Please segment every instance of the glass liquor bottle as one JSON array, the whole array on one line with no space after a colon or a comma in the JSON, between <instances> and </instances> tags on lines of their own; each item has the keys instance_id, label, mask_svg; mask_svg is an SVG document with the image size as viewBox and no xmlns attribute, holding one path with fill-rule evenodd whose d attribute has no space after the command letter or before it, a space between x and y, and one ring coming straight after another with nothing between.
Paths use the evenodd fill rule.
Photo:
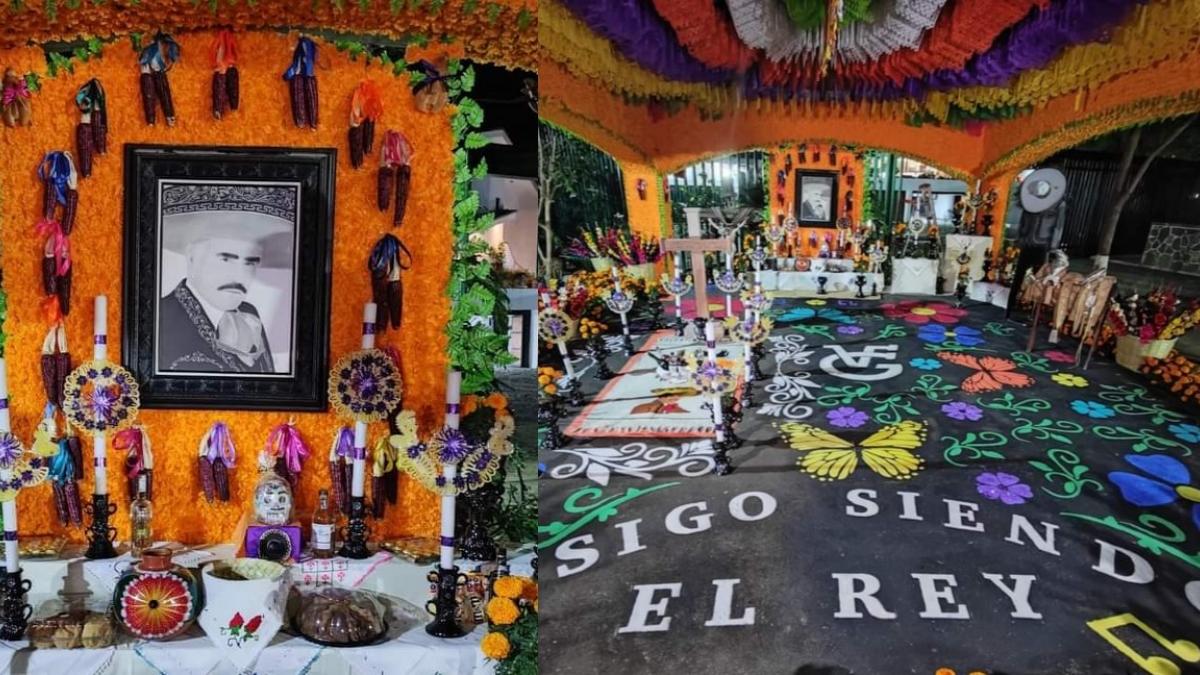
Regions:
<instances>
[{"instance_id":1,"label":"glass liquor bottle","mask_svg":"<svg viewBox=\"0 0 1200 675\"><path fill-rule=\"evenodd\" d=\"M333 534L336 522L335 514L330 507L328 490L322 488L319 492L318 505L312 516L312 534L311 541L312 555L316 558L331 558L334 554Z\"/></svg>"},{"instance_id":2,"label":"glass liquor bottle","mask_svg":"<svg viewBox=\"0 0 1200 675\"><path fill-rule=\"evenodd\" d=\"M152 503L146 496L146 474L141 474L138 478L138 488L137 497L131 505L131 524L132 528L131 543L131 553L134 558L140 558L142 550L151 546L153 542L151 525L152 513Z\"/></svg>"}]
</instances>

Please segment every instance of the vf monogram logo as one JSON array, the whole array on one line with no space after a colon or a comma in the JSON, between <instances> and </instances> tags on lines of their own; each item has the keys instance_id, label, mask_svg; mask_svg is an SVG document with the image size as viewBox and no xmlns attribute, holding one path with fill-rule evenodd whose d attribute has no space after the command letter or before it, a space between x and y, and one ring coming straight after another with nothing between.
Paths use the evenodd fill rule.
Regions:
<instances>
[{"instance_id":1,"label":"vf monogram logo","mask_svg":"<svg viewBox=\"0 0 1200 675\"><path fill-rule=\"evenodd\" d=\"M898 345L868 345L859 351L849 351L840 345L824 345L834 352L822 358L818 365L825 373L844 379L858 381L879 381L893 378L902 373L903 367L898 363L894 363L898 355Z\"/></svg>"}]
</instances>

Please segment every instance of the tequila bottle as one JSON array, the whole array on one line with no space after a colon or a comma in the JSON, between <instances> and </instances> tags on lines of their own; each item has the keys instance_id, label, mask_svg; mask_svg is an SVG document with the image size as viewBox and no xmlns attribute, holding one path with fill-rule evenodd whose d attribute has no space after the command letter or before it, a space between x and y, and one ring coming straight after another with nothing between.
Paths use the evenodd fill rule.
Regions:
<instances>
[{"instance_id":1,"label":"tequila bottle","mask_svg":"<svg viewBox=\"0 0 1200 675\"><path fill-rule=\"evenodd\" d=\"M131 524L132 528L131 543L131 553L134 558L140 558L142 550L152 545L152 530L151 526L152 512L152 503L146 496L146 474L141 474L138 478L138 490L137 497L133 502L131 508Z\"/></svg>"}]
</instances>

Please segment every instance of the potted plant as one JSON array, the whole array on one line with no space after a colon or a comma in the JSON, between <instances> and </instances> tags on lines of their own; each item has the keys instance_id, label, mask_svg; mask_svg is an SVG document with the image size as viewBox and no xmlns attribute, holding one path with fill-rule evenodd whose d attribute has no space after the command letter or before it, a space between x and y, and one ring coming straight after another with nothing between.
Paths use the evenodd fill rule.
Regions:
<instances>
[{"instance_id":1,"label":"potted plant","mask_svg":"<svg viewBox=\"0 0 1200 675\"><path fill-rule=\"evenodd\" d=\"M563 256L582 260L585 259L590 261L594 271L599 272L606 272L610 270L612 265L612 251L613 243L616 237L616 231L609 228L584 229L580 237L571 240L563 252Z\"/></svg>"},{"instance_id":2,"label":"potted plant","mask_svg":"<svg viewBox=\"0 0 1200 675\"><path fill-rule=\"evenodd\" d=\"M613 255L620 263L624 265L628 274L647 283L651 282L656 278L655 269L656 264L661 258L662 254L658 240L644 238L638 233L619 232L614 238L614 246Z\"/></svg>"}]
</instances>

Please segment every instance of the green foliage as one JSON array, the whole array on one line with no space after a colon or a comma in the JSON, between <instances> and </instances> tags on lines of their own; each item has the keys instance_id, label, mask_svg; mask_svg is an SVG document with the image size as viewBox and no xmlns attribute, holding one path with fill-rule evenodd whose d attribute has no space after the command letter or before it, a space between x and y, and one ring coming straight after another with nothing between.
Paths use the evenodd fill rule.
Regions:
<instances>
[{"instance_id":1,"label":"green foliage","mask_svg":"<svg viewBox=\"0 0 1200 675\"><path fill-rule=\"evenodd\" d=\"M502 9L500 5L496 3L489 3L487 10L487 19L490 24L494 24L499 18Z\"/></svg>"},{"instance_id":2,"label":"green foliage","mask_svg":"<svg viewBox=\"0 0 1200 675\"><path fill-rule=\"evenodd\" d=\"M6 339L6 332L4 331L7 315L7 293L2 289L0 289L0 357L4 357L4 350Z\"/></svg>"},{"instance_id":3,"label":"green foliage","mask_svg":"<svg viewBox=\"0 0 1200 675\"><path fill-rule=\"evenodd\" d=\"M538 616L526 611L515 623L503 629L512 648L510 657L501 661L496 664L496 675L535 675L539 674L538 655Z\"/></svg>"},{"instance_id":4,"label":"green foliage","mask_svg":"<svg viewBox=\"0 0 1200 675\"><path fill-rule=\"evenodd\" d=\"M468 96L474 85L474 69L456 61L450 64L448 90L457 108L450 124L455 141L454 158L454 196L452 232L454 237L454 248L448 292L453 301L450 321L447 326L451 364L463 372L463 393L474 393L494 389L494 367L514 362L508 352L507 320L507 297L497 280L487 255L487 244L472 237L493 225L494 219L489 213L479 213L480 197L471 186L471 180L487 175L486 163L471 164L467 150L486 146L486 139L477 131L484 121L483 109Z\"/></svg>"},{"instance_id":5,"label":"green foliage","mask_svg":"<svg viewBox=\"0 0 1200 675\"><path fill-rule=\"evenodd\" d=\"M619 225L628 221L623 178L619 167L611 156L567 131L542 121L538 124L542 143L541 170L547 178L542 190L549 190L551 201L550 221L556 242L550 250L561 250L567 241L579 236L584 228ZM545 215L539 211L539 219Z\"/></svg>"}]
</instances>

